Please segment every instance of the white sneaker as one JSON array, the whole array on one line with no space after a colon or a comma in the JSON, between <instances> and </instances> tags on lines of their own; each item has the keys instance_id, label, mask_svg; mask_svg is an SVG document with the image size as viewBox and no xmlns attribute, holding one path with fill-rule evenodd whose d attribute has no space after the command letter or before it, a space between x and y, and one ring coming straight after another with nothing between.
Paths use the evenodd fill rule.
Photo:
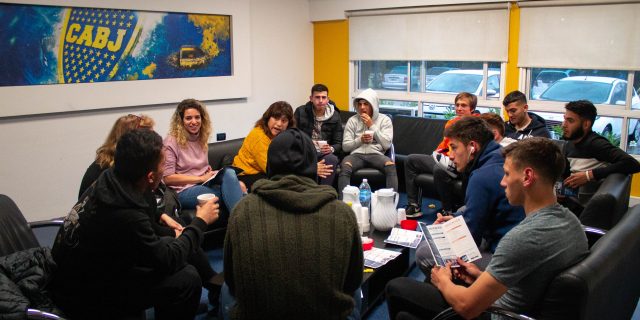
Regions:
<instances>
[{"instance_id":1,"label":"white sneaker","mask_svg":"<svg viewBox=\"0 0 640 320\"><path fill-rule=\"evenodd\" d=\"M446 169L447 174L449 174L452 178L456 178L458 174L455 164L449 157L441 153L434 151L432 154L432 156L438 165L445 169Z\"/></svg>"}]
</instances>

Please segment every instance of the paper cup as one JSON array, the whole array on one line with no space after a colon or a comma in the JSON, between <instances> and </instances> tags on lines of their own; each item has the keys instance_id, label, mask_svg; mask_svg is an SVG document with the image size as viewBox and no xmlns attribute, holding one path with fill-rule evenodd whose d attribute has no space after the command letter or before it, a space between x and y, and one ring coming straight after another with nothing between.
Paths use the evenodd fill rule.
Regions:
<instances>
[{"instance_id":1,"label":"paper cup","mask_svg":"<svg viewBox=\"0 0 640 320\"><path fill-rule=\"evenodd\" d=\"M373 135L374 133L374 131L372 130L365 130L364 133L368 135Z\"/></svg>"},{"instance_id":2,"label":"paper cup","mask_svg":"<svg viewBox=\"0 0 640 320\"><path fill-rule=\"evenodd\" d=\"M362 241L363 251L371 250L372 249L374 244L374 240L370 238L366 237L362 237Z\"/></svg>"},{"instance_id":3,"label":"paper cup","mask_svg":"<svg viewBox=\"0 0 640 320\"><path fill-rule=\"evenodd\" d=\"M401 228L404 229L408 230L415 231L417 227L417 220L402 220L400 223Z\"/></svg>"},{"instance_id":4,"label":"paper cup","mask_svg":"<svg viewBox=\"0 0 640 320\"><path fill-rule=\"evenodd\" d=\"M325 140L319 140L317 141L318 147L322 148L325 145L327 145L327 141Z\"/></svg>"},{"instance_id":5,"label":"paper cup","mask_svg":"<svg viewBox=\"0 0 640 320\"><path fill-rule=\"evenodd\" d=\"M211 193L204 193L206 194L201 194L197 196L197 198L199 205L202 205L208 201L217 197L215 194Z\"/></svg>"}]
</instances>

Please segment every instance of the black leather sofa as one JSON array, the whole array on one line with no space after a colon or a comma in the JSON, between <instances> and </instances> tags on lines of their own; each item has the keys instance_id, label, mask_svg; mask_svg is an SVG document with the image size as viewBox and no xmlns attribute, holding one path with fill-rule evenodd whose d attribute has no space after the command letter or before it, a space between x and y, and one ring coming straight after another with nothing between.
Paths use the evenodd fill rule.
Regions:
<instances>
[{"instance_id":1,"label":"black leather sofa","mask_svg":"<svg viewBox=\"0 0 640 320\"><path fill-rule=\"evenodd\" d=\"M598 228L608 230L615 226L622 218L629 208L629 202L631 186L631 176L617 173L606 177L594 194L585 205L583 210L579 217L580 220L584 225Z\"/></svg>"}]
</instances>

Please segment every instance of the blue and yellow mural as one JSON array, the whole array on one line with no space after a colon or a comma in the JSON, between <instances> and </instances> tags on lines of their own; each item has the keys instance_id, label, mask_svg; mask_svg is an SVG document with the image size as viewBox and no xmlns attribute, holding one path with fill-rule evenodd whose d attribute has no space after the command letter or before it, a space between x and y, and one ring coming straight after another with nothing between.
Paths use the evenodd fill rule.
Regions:
<instances>
[{"instance_id":1,"label":"blue and yellow mural","mask_svg":"<svg viewBox=\"0 0 640 320\"><path fill-rule=\"evenodd\" d=\"M232 75L231 59L230 16L222 15L167 13L114 9L77 8L6 4L0 4L0 86L13 86L156 79L223 76Z\"/></svg>"}]
</instances>

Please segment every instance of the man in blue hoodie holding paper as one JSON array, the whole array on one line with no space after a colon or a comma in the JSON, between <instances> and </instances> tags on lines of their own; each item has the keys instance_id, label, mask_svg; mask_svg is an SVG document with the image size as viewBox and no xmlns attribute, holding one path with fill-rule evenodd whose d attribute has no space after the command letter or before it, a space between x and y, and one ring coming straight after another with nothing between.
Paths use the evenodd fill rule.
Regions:
<instances>
[{"instance_id":1,"label":"man in blue hoodie holding paper","mask_svg":"<svg viewBox=\"0 0 640 320\"><path fill-rule=\"evenodd\" d=\"M476 243L480 248L482 259L474 262L483 268L487 265L500 239L512 228L524 219L523 207L510 205L500 184L504 172L503 168L504 160L500 152L500 145L494 141L494 136L486 121L478 117L465 116L451 126L446 128L444 135L451 140L449 156L456 166L457 170L463 174L463 188L465 188L465 205L451 216L444 216L439 213L435 223L443 222L459 215L463 216ZM425 274L429 275L434 264L432 256L428 246L424 241L418 248L416 254L416 261Z\"/></svg>"}]
</instances>

